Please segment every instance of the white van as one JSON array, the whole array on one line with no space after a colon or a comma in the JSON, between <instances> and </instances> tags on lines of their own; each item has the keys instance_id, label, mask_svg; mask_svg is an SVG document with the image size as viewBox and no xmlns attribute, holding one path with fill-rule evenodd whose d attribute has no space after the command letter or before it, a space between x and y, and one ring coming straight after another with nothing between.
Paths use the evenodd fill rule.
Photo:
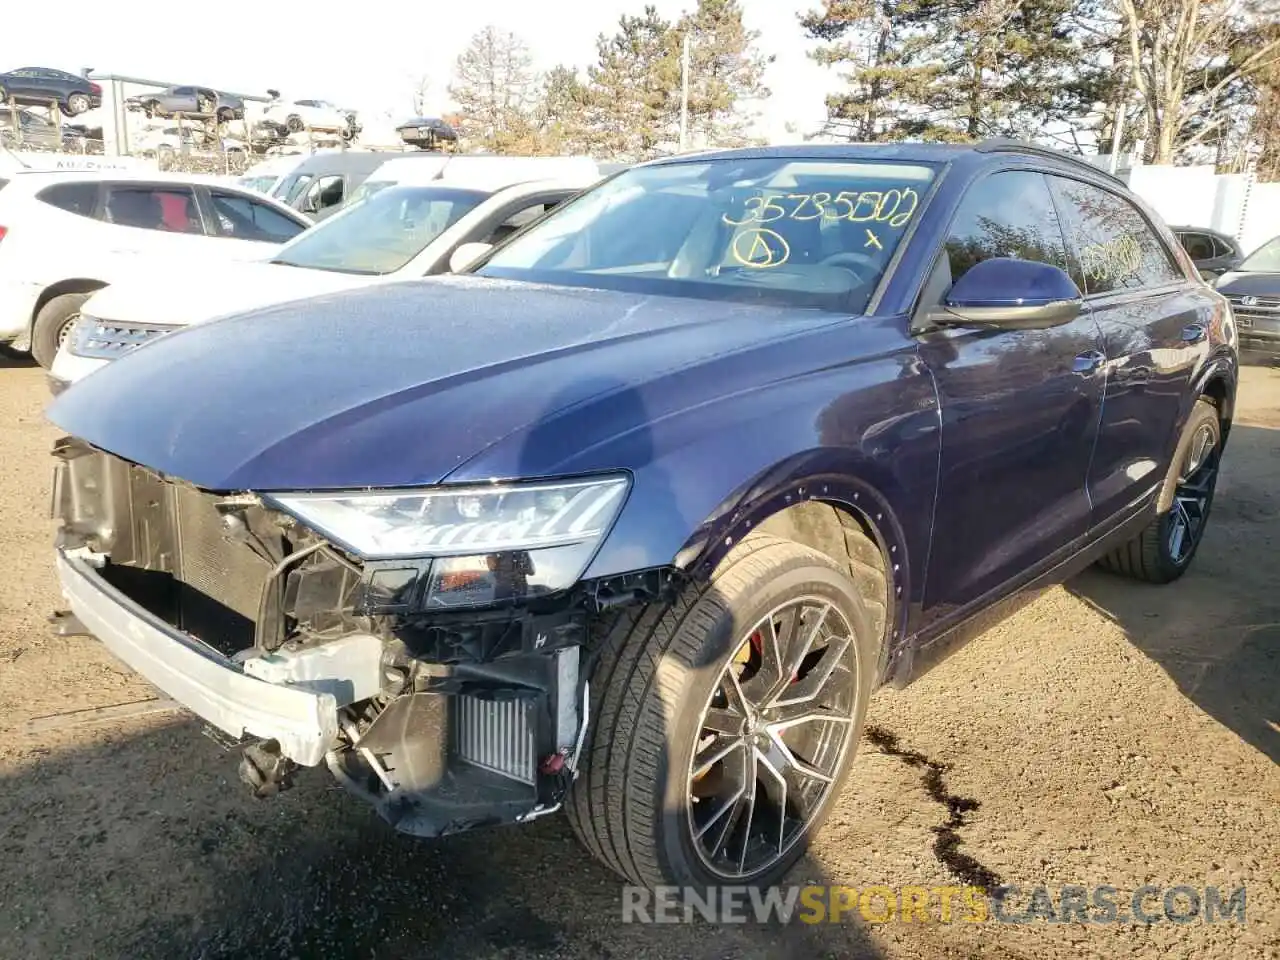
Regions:
<instances>
[{"instance_id":1,"label":"white van","mask_svg":"<svg viewBox=\"0 0 1280 960\"><path fill-rule=\"evenodd\" d=\"M522 157L491 155L469 155L439 154L438 159L416 156L389 159L376 169L353 194L348 202L355 202L392 185L422 185L435 182L474 189L491 191L515 183L538 180L594 181L602 175L598 163L589 157Z\"/></svg>"},{"instance_id":2,"label":"white van","mask_svg":"<svg viewBox=\"0 0 1280 960\"><path fill-rule=\"evenodd\" d=\"M239 185L269 197L276 185L306 158L298 155L284 155L269 158L251 166L236 180Z\"/></svg>"}]
</instances>

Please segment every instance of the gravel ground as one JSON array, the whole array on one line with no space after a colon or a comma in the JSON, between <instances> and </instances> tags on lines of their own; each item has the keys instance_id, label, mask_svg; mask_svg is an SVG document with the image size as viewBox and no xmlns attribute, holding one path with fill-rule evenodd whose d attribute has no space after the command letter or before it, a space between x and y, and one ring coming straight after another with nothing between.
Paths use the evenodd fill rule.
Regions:
<instances>
[{"instance_id":1,"label":"gravel ground","mask_svg":"<svg viewBox=\"0 0 1280 960\"><path fill-rule=\"evenodd\" d=\"M58 601L51 570L47 510L52 430L40 417L46 395L40 370L0 361L0 552L6 559L0 599L0 957L602 957L607 958L1280 957L1280 600L1275 569L1280 510L1280 371L1248 368L1210 530L1191 573L1171 588L1147 588L1093 572L1048 592L904 691L879 693L870 711L872 725L840 804L794 879L852 885L947 885L977 880L1021 885L1108 884L1127 894L1143 884L1247 887L1246 923L959 923L623 924L619 883L580 852L562 818L430 843L397 836L318 771L304 775L296 789L273 801L252 801L235 780L235 758L175 713L30 730L32 718L146 699L153 692L87 640L52 638L43 622Z\"/></svg>"}]
</instances>

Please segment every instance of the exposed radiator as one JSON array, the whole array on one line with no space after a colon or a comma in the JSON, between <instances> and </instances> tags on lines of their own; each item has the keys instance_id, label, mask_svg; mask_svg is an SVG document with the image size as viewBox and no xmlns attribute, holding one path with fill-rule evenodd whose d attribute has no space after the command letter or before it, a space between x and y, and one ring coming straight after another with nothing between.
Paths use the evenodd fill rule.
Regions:
<instances>
[{"instance_id":1,"label":"exposed radiator","mask_svg":"<svg viewBox=\"0 0 1280 960\"><path fill-rule=\"evenodd\" d=\"M535 783L534 702L528 699L506 700L484 700L460 694L454 698L453 710L454 750L457 757L479 767L527 784Z\"/></svg>"},{"instance_id":2,"label":"exposed radiator","mask_svg":"<svg viewBox=\"0 0 1280 960\"><path fill-rule=\"evenodd\" d=\"M256 620L263 587L271 565L247 545L229 537L221 515L216 508L217 496L179 484L170 484L168 488L173 499L179 562L179 578L204 595L220 603L251 621Z\"/></svg>"}]
</instances>

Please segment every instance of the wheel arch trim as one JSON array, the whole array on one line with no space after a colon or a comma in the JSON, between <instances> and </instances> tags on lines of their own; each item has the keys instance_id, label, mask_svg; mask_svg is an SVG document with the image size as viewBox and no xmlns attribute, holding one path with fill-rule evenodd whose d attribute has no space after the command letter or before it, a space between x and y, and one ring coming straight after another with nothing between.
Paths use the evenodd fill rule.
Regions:
<instances>
[{"instance_id":1,"label":"wheel arch trim","mask_svg":"<svg viewBox=\"0 0 1280 960\"><path fill-rule=\"evenodd\" d=\"M826 503L857 521L879 551L887 585L888 627L882 654L882 662L901 653L912 595L912 563L923 564L925 551L922 544L919 559L913 556L906 532L892 505L892 479L876 476L874 467L852 472L835 469L823 450L779 463L731 492L689 537L672 562L694 580L705 581L731 548L769 519L806 502Z\"/></svg>"}]
</instances>

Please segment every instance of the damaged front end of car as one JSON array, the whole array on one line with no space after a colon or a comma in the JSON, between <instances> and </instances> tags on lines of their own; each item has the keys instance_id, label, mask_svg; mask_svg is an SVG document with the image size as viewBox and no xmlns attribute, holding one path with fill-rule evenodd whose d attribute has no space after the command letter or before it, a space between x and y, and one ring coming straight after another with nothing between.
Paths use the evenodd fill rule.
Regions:
<instances>
[{"instance_id":1,"label":"damaged front end of car","mask_svg":"<svg viewBox=\"0 0 1280 960\"><path fill-rule=\"evenodd\" d=\"M476 488L282 495L208 492L68 438L58 442L54 497L59 575L74 618L121 659L245 750L240 773L259 796L287 787L297 767L324 765L401 832L433 837L486 825L528 820L558 808L577 771L589 713L591 640L611 607L653 599L671 590L674 571L665 568L594 583L579 579L628 495L628 476Z\"/></svg>"}]
</instances>

